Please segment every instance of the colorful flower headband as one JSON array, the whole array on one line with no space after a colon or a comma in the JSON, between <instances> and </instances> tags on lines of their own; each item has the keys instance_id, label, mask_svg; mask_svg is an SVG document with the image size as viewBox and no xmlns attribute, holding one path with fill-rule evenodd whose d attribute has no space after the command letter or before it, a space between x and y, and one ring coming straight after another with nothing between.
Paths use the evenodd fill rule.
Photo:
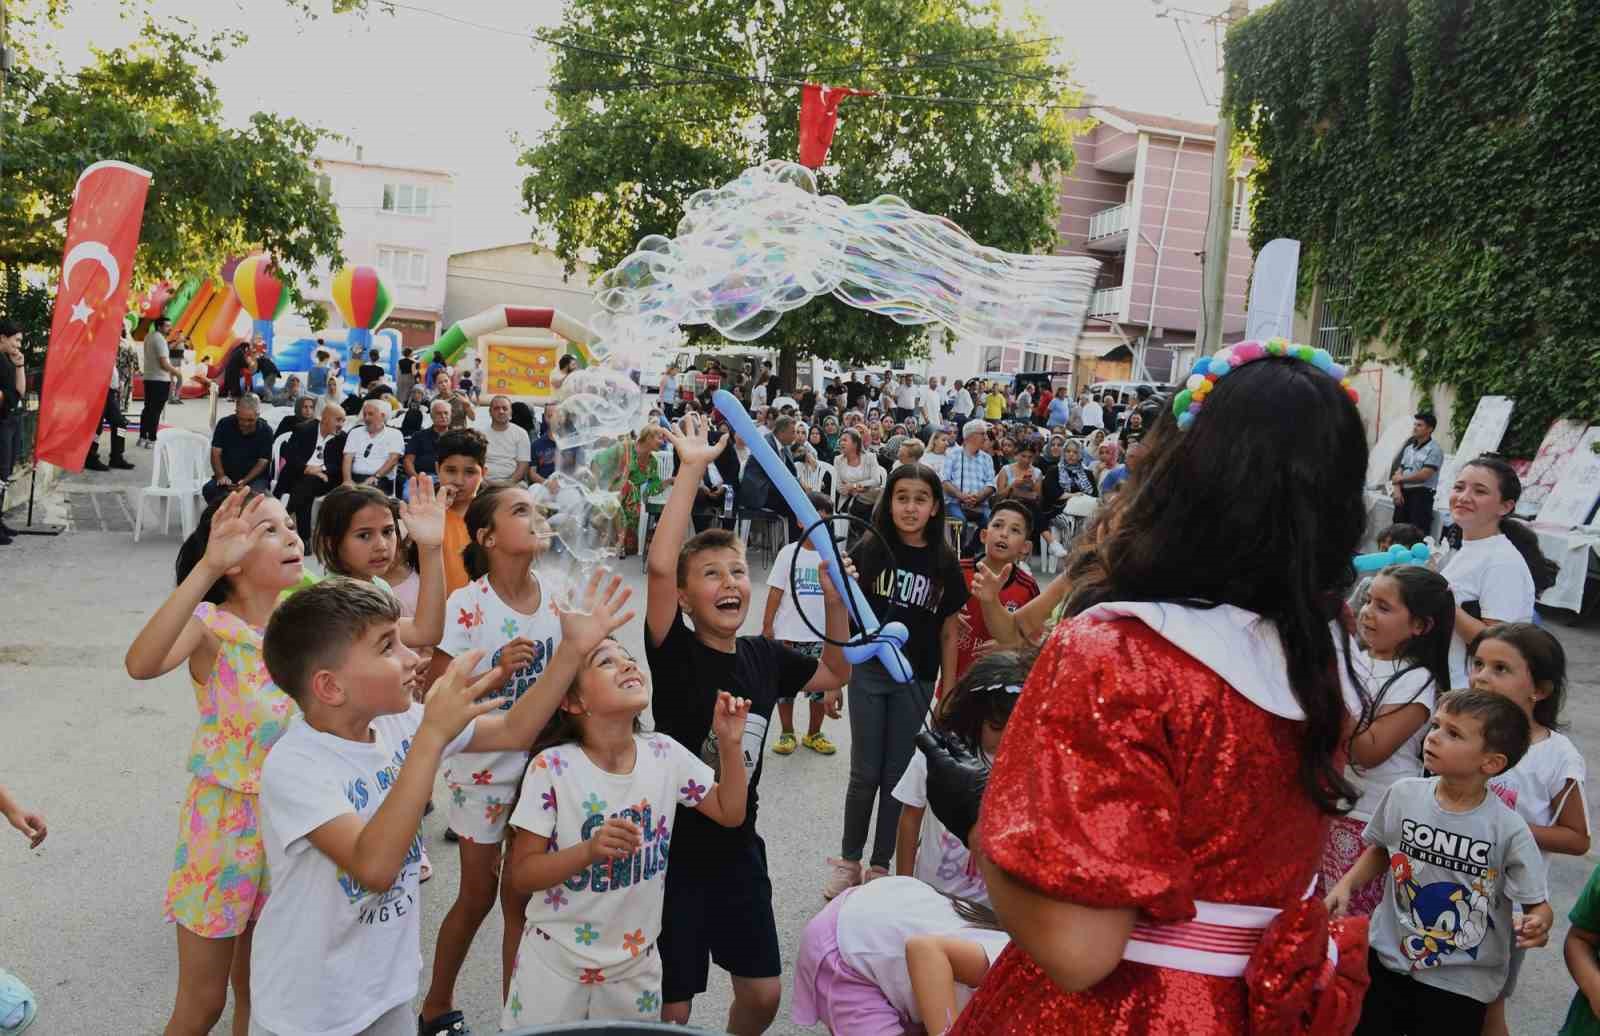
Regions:
<instances>
[{"instance_id":1,"label":"colorful flower headband","mask_svg":"<svg viewBox=\"0 0 1600 1036\"><path fill-rule=\"evenodd\" d=\"M1325 349L1290 343L1282 338L1274 338L1264 343L1252 340L1237 343L1211 356L1198 358L1183 390L1175 396L1172 408L1180 429L1186 429L1193 421L1216 382L1231 371L1245 364L1271 356L1300 359L1336 379L1354 402L1359 402L1358 393L1352 386L1345 367L1335 362Z\"/></svg>"}]
</instances>

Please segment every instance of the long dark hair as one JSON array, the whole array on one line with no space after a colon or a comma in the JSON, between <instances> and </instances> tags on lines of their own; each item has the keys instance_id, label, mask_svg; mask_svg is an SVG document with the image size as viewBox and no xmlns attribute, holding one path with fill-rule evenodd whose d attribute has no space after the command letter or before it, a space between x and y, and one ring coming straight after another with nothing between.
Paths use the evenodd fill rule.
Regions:
<instances>
[{"instance_id":1,"label":"long dark hair","mask_svg":"<svg viewBox=\"0 0 1600 1036\"><path fill-rule=\"evenodd\" d=\"M944 538L945 505L943 488L938 476L926 465L915 463L897 466L889 475L871 515L871 525L878 535L864 537L859 548L858 567L865 561L875 576L882 568L893 564L900 548L906 547L893 520L892 499L897 483L909 480L920 481L929 488L934 500L934 510L926 526L924 536L928 547L934 551L934 569L936 573L959 564L959 560ZM893 556L883 557L883 551L886 546Z\"/></svg>"},{"instance_id":2,"label":"long dark hair","mask_svg":"<svg viewBox=\"0 0 1600 1036\"><path fill-rule=\"evenodd\" d=\"M478 535L480 531L492 530L499 499L504 494L520 487L506 482L484 483L468 506L464 520L470 541L463 550L463 560L469 579L476 580L488 574L490 567L489 550L479 542Z\"/></svg>"},{"instance_id":3,"label":"long dark hair","mask_svg":"<svg viewBox=\"0 0 1600 1036\"><path fill-rule=\"evenodd\" d=\"M377 506L396 514L389 498L382 491L371 485L340 485L324 496L318 512L313 540L313 548L316 558L331 575L350 576L339 557L339 545L349 530L355 516L368 506ZM396 515L396 531L398 536L399 521Z\"/></svg>"},{"instance_id":4,"label":"long dark hair","mask_svg":"<svg viewBox=\"0 0 1600 1036\"><path fill-rule=\"evenodd\" d=\"M1432 680L1436 695L1450 691L1449 652L1454 633L1455 598L1447 580L1432 570L1417 565L1394 565L1380 571L1378 578L1388 578L1396 584L1401 602L1413 619L1425 621L1429 627L1421 634L1410 637L1399 645L1395 652L1396 670L1370 698L1367 688L1358 684L1362 701L1362 711L1355 733L1368 729L1376 719L1381 708L1395 703L1384 700L1392 687L1405 673L1417 668L1425 669ZM1414 699L1400 704L1411 704Z\"/></svg>"},{"instance_id":5,"label":"long dark hair","mask_svg":"<svg viewBox=\"0 0 1600 1036\"><path fill-rule=\"evenodd\" d=\"M1469 657L1474 655L1485 640L1499 640L1511 645L1521 654L1536 685L1548 685L1548 696L1535 704L1532 711L1534 720L1549 729L1556 730L1564 726L1561 718L1566 686L1566 659L1564 649L1557 638L1546 630L1526 622L1509 622L1486 627L1472 642L1469 648Z\"/></svg>"},{"instance_id":6,"label":"long dark hair","mask_svg":"<svg viewBox=\"0 0 1600 1036\"><path fill-rule=\"evenodd\" d=\"M942 697L934 707L933 724L938 728L960 737L974 750L981 750L981 735L985 724L1004 728L1008 721L1038 653L1031 650L994 651L974 662L962 676L956 687Z\"/></svg>"},{"instance_id":7,"label":"long dark hair","mask_svg":"<svg viewBox=\"0 0 1600 1036\"><path fill-rule=\"evenodd\" d=\"M1202 607L1230 604L1256 613L1275 626L1287 661L1287 680L1304 714L1298 774L1302 787L1323 813L1341 813L1340 799L1356 797L1335 761L1346 715L1331 624L1355 576L1351 561L1366 526L1363 491L1367 456L1366 437L1359 412L1337 381L1304 361L1269 357L1246 364L1219 380L1190 427L1180 432L1170 410L1164 410L1144 439L1149 448L1110 507L1103 507L1067 566L1074 586L1066 611L1074 616L1101 602L1124 600L1171 601Z\"/></svg>"},{"instance_id":8,"label":"long dark hair","mask_svg":"<svg viewBox=\"0 0 1600 1036\"><path fill-rule=\"evenodd\" d=\"M247 505L251 498L265 494L251 488L239 488L219 497L204 509L195 528L180 546L175 563L176 584L181 584L204 557L209 540L213 518L219 507L237 493L244 493ZM218 578L207 591L202 600L219 605L225 601L231 590L231 583L226 575Z\"/></svg>"},{"instance_id":9,"label":"long dark hair","mask_svg":"<svg viewBox=\"0 0 1600 1036\"><path fill-rule=\"evenodd\" d=\"M1543 556L1537 536L1525 523L1508 515L1499 520L1499 529L1523 557L1534 583L1536 594L1542 593L1554 584L1559 573L1559 565ZM1489 454L1483 454L1467 462L1463 467L1480 467L1495 475L1502 500L1515 504L1520 498L1522 489L1520 479L1515 470L1502 458Z\"/></svg>"}]
</instances>

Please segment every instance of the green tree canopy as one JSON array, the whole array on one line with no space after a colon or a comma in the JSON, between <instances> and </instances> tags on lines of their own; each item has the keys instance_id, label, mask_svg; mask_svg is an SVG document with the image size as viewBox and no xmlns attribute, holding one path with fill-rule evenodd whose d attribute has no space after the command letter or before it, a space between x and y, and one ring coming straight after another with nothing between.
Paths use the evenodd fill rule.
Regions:
<instances>
[{"instance_id":1,"label":"green tree canopy","mask_svg":"<svg viewBox=\"0 0 1600 1036\"><path fill-rule=\"evenodd\" d=\"M856 203L890 192L918 209L947 216L984 244L1015 252L1041 252L1056 243L1057 180L1070 167L1078 97L1035 26L1004 27L996 0L774 0L568 0L553 69L552 106L557 124L524 153L523 199L570 270L581 258L607 269L621 259L647 234L673 235L688 195L721 184L769 158L796 158L801 80L874 89L889 96L846 100L826 167L819 171L819 189ZM926 342L922 332L826 298L787 314L762 343L782 347L787 365L798 351L851 363L907 355ZM985 99L986 103L916 101L924 97Z\"/></svg>"},{"instance_id":2,"label":"green tree canopy","mask_svg":"<svg viewBox=\"0 0 1600 1036\"><path fill-rule=\"evenodd\" d=\"M48 0L12 23L23 57L0 99L0 266L49 267L58 264L74 186L82 169L96 161L115 158L149 169L154 175L143 219L136 277L141 281L213 274L228 257L263 247L287 269L286 277L313 269L319 259L339 263L340 222L333 203L319 192L311 155L328 133L291 118L257 112L243 129L224 125L216 87L206 73L244 38L232 33L206 39L181 22L168 25L147 18L135 43L125 48L94 51L91 63L73 73L56 69L34 35L65 7L64 0Z\"/></svg>"},{"instance_id":3,"label":"green tree canopy","mask_svg":"<svg viewBox=\"0 0 1600 1036\"><path fill-rule=\"evenodd\" d=\"M1504 394L1517 402L1506 448L1530 456L1553 418L1600 419L1600 198L1588 142L1600 131L1600 27L1591 0L1279 0L1236 27L1228 36L1229 104L1256 155L1252 246L1280 236L1301 239L1303 287L1324 274L1350 285L1346 310L1360 339L1380 339L1424 387L1447 384L1457 389L1456 428L1461 429L1483 394Z\"/></svg>"}]
</instances>

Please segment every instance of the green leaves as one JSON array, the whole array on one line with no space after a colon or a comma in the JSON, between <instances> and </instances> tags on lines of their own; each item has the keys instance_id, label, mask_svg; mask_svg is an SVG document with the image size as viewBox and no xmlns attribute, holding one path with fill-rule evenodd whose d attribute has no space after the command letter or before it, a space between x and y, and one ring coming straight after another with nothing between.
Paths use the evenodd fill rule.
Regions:
<instances>
[{"instance_id":1,"label":"green leaves","mask_svg":"<svg viewBox=\"0 0 1600 1036\"><path fill-rule=\"evenodd\" d=\"M1055 185L1072 161L1073 114L1036 106L1081 104L1035 29L1022 33L998 28L997 6L985 0L738 0L569 0L554 68L550 103L558 124L524 153L523 201L550 235L552 248L571 266L581 259L601 269L616 264L647 234L673 235L686 197L772 157L793 159L797 153L801 80L874 89L887 96L846 100L819 187L853 202L896 193L918 209L948 216L982 243L1017 252L1039 252L1055 245ZM906 356L926 345L922 331L823 298L786 315L762 344L850 362ZM1000 104L924 103L902 97L990 98Z\"/></svg>"},{"instance_id":2,"label":"green leaves","mask_svg":"<svg viewBox=\"0 0 1600 1036\"><path fill-rule=\"evenodd\" d=\"M1357 335L1378 342L1425 387L1449 383L1458 390L1454 424L1459 430L1484 394L1507 394L1518 402L1505 449L1531 455L1552 419L1600 420L1600 209L1589 143L1600 124L1600 27L1581 0L1531 4L1513 0L1278 0L1228 34L1229 105L1257 155L1253 244L1284 235L1302 240L1302 278L1350 272Z\"/></svg>"}]
</instances>

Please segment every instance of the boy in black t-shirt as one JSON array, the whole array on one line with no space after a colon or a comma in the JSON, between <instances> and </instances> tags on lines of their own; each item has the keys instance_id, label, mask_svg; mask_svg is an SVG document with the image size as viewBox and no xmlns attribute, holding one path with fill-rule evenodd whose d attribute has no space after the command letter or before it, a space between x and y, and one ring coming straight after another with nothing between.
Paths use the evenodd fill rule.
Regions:
<instances>
[{"instance_id":1,"label":"boy in black t-shirt","mask_svg":"<svg viewBox=\"0 0 1600 1036\"><path fill-rule=\"evenodd\" d=\"M835 692L848 681L851 668L837 643L826 643L820 661L810 659L766 637L738 635L749 609L751 585L742 542L728 530L713 529L684 541L698 484L732 436L710 445L701 417L693 413L665 433L679 452L679 468L649 551L645 650L654 686L652 705L656 728L714 764L718 753L710 727L719 690L751 700L742 747L749 787L746 821L736 829L701 823L693 810L679 810L668 871L659 948L663 965L663 1021L686 1024L694 996L706 989L710 960L731 973L734 996L726 1029L733 1034L760 1034L770 1025L779 1006L781 965L764 844L754 829L766 732L777 700L805 692ZM821 575L828 640L838 643L849 638L845 604L829 578L824 560Z\"/></svg>"}]
</instances>

